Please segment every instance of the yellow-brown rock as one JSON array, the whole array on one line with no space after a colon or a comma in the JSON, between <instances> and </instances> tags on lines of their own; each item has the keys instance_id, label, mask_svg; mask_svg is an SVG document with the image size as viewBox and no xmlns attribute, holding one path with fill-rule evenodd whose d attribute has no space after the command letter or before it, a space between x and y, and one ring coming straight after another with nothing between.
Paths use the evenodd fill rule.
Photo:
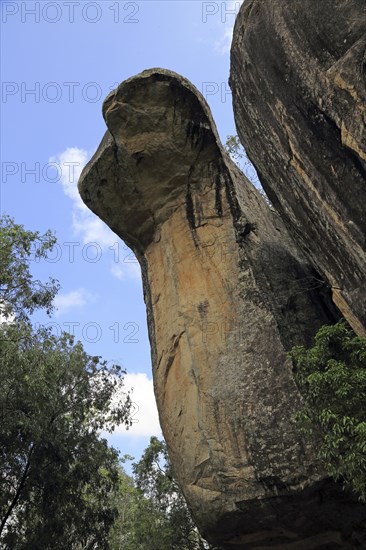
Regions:
<instances>
[{"instance_id":1,"label":"yellow-brown rock","mask_svg":"<svg viewBox=\"0 0 366 550\"><path fill-rule=\"evenodd\" d=\"M79 189L84 202L133 249L141 264L152 354L154 384L161 424L175 471L200 530L209 540L228 548L318 548L320 543L349 547L342 537L350 534L350 521L359 521L358 506L334 484L326 479L315 460L314 442L303 439L292 418L300 402L287 353L294 344L309 344L317 328L326 322L333 322L337 317L322 281L295 248L281 222L223 150L207 104L199 93L187 80L172 72L158 69L146 71L122 83L105 101L103 111L108 130L98 150L81 175ZM343 504L341 513L334 508L339 501Z\"/></svg>"}]
</instances>

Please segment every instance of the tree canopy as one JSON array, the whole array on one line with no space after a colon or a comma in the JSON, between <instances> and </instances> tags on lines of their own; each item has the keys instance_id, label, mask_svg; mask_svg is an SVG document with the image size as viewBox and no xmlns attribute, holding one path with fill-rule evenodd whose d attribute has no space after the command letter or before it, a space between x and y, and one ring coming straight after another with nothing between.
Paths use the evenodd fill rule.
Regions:
<instances>
[{"instance_id":1,"label":"tree canopy","mask_svg":"<svg viewBox=\"0 0 366 550\"><path fill-rule=\"evenodd\" d=\"M51 314L53 307L52 301L58 289L58 282L52 279L46 283L33 279L29 266L31 256L42 259L56 242L50 231L43 235L28 231L6 216L1 218L0 229L1 258L0 279L2 310L6 320L0 324L0 542L1 548L36 550L75 548L109 548L109 532L118 512L112 497L119 487L119 454L100 437L101 430L113 430L116 423L130 425L130 398L123 390L123 369L117 365L110 366L100 358L88 355L81 344L65 333L60 336L53 335L50 329L43 328L35 329L31 323L31 314L39 307Z\"/></svg>"},{"instance_id":2,"label":"tree canopy","mask_svg":"<svg viewBox=\"0 0 366 550\"><path fill-rule=\"evenodd\" d=\"M358 337L343 320L333 326L325 326L320 329L315 338L315 345L310 349L299 347L294 348L291 353L295 368L295 378L305 398L305 407L296 417L305 432L318 436L319 440L318 454L328 473L354 491L362 500L366 500L366 338Z\"/></svg>"},{"instance_id":3,"label":"tree canopy","mask_svg":"<svg viewBox=\"0 0 366 550\"><path fill-rule=\"evenodd\" d=\"M50 230L42 235L38 232L33 232L25 229L22 225L16 224L11 217L4 215L0 217L0 303L2 312L4 317L15 316L19 321L29 320L29 316L37 309L45 309L49 315L54 310L53 300L59 289L59 282L52 278L46 282L42 282L33 278L30 268L31 261L39 261L47 257L47 253L51 251L56 243L56 238Z\"/></svg>"},{"instance_id":4,"label":"tree canopy","mask_svg":"<svg viewBox=\"0 0 366 550\"><path fill-rule=\"evenodd\" d=\"M200 550L213 549L200 535L194 523L180 487L175 478L171 463L168 455L165 441L152 436L149 445L145 450L140 460L133 465L134 481L126 482L126 477L123 478L123 488L120 494L119 507L124 512L120 514L113 531L113 550L166 550ZM128 483L128 492L124 489Z\"/></svg>"}]
</instances>

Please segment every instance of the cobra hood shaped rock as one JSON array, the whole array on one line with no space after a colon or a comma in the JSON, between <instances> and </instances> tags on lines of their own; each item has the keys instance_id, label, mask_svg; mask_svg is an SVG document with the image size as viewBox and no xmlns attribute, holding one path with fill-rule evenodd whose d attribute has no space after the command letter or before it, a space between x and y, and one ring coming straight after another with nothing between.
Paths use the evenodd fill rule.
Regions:
<instances>
[{"instance_id":1,"label":"cobra hood shaped rock","mask_svg":"<svg viewBox=\"0 0 366 550\"><path fill-rule=\"evenodd\" d=\"M208 106L199 92L185 78L166 70L152 68L124 82L104 100L103 113L108 129L95 155L84 169L79 182L80 193L86 205L112 228L134 251L141 265L152 355L154 385L161 424L175 472L200 530L211 542L230 548L276 547L281 548L316 548L315 544L341 541L343 530L349 530L350 522L359 520L359 506L333 483L326 480L314 457L314 442L303 439L292 418L300 402L287 353L294 344L309 344L318 327L338 318L320 278L297 251L280 220L230 159L222 147Z\"/></svg>"}]
</instances>

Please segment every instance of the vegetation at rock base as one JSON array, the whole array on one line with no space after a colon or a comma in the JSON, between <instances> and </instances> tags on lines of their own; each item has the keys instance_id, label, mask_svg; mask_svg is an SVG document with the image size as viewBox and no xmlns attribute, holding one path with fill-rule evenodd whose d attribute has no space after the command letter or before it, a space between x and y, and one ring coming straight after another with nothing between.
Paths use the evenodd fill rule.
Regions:
<instances>
[{"instance_id":1,"label":"vegetation at rock base","mask_svg":"<svg viewBox=\"0 0 366 550\"><path fill-rule=\"evenodd\" d=\"M315 345L310 349L299 347L294 348L291 353L295 369L295 379L305 399L305 406L296 418L305 432L319 437L319 456L327 472L336 479L342 481L346 487L351 488L364 502L366 498L366 338L356 336L343 320L332 326L325 326L320 329L315 338Z\"/></svg>"},{"instance_id":2,"label":"vegetation at rock base","mask_svg":"<svg viewBox=\"0 0 366 550\"><path fill-rule=\"evenodd\" d=\"M121 476L121 489L118 499L117 506L120 512L119 518L114 527L110 546L114 550L163 550L195 550L214 549L199 534L195 526L181 490L175 479L167 451L166 443L152 436L149 444L139 462L133 465L134 480L125 475Z\"/></svg>"},{"instance_id":3,"label":"vegetation at rock base","mask_svg":"<svg viewBox=\"0 0 366 550\"><path fill-rule=\"evenodd\" d=\"M124 371L117 365L109 367L101 358L88 355L79 342L75 343L72 336L65 334L56 337L46 328L35 329L30 322L31 313L40 308L52 313L52 301L58 289L58 283L54 280L44 283L33 279L30 270L31 258L42 259L54 247L55 239L49 231L44 235L26 230L5 215L0 222L1 263L0 272L1 308L4 321L0 325L0 542L1 548L34 550L75 548L109 548L108 535L118 511L111 497L118 488L120 470L117 452L98 436L102 430L112 430L116 424L124 423L129 425L130 398L122 392Z\"/></svg>"}]
</instances>

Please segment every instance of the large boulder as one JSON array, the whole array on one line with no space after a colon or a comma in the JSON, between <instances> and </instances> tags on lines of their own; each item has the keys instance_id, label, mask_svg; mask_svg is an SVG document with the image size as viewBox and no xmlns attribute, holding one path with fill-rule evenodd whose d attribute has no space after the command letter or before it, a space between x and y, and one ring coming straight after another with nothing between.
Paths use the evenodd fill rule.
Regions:
<instances>
[{"instance_id":1,"label":"large boulder","mask_svg":"<svg viewBox=\"0 0 366 550\"><path fill-rule=\"evenodd\" d=\"M366 0L245 0L236 21L231 52L231 84L237 131L250 159L254 163L264 188L294 239L332 288L333 300L359 335L366 335L366 75Z\"/></svg>"},{"instance_id":2,"label":"large boulder","mask_svg":"<svg viewBox=\"0 0 366 550\"><path fill-rule=\"evenodd\" d=\"M325 322L334 322L338 314L327 295L327 287L316 272L296 249L281 221L223 150L208 106L202 96L187 80L172 72L157 69L144 72L124 82L106 98L103 113L108 129L97 151L82 173L79 184L80 193L87 206L111 227L134 251L141 264L152 354L154 386L162 429L176 474L201 532L211 541L229 548L317 548L320 544L343 545L341 537L351 534L351 521L359 521L359 507L338 486L326 479L315 458L315 442L304 439L292 418L300 405L300 397L292 376L292 366L287 353L294 344L310 344L315 331Z\"/></svg>"}]
</instances>

